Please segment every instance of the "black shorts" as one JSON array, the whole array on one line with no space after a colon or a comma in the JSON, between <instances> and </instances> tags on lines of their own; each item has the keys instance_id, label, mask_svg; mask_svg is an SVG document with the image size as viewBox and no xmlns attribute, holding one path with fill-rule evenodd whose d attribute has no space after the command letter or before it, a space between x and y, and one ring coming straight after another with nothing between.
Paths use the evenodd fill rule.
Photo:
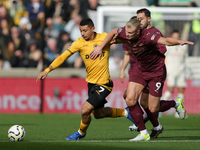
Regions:
<instances>
[{"instance_id":1,"label":"black shorts","mask_svg":"<svg viewBox=\"0 0 200 150\"><path fill-rule=\"evenodd\" d=\"M104 104L108 102L107 101L105 98L111 93L113 87L113 83L112 80L109 80L109 82L105 84L101 85L94 84L88 83L88 94L89 98L86 100L96 109L98 109L104 107Z\"/></svg>"}]
</instances>

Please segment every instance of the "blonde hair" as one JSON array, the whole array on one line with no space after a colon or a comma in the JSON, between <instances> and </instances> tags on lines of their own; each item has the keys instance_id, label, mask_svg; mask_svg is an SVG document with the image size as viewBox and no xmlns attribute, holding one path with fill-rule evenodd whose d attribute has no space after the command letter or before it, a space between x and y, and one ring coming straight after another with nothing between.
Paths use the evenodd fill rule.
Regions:
<instances>
[{"instance_id":1,"label":"blonde hair","mask_svg":"<svg viewBox=\"0 0 200 150\"><path fill-rule=\"evenodd\" d=\"M130 19L126 24L127 27L129 28L133 28L140 29L140 21L136 19L138 18L132 18L134 19Z\"/></svg>"}]
</instances>

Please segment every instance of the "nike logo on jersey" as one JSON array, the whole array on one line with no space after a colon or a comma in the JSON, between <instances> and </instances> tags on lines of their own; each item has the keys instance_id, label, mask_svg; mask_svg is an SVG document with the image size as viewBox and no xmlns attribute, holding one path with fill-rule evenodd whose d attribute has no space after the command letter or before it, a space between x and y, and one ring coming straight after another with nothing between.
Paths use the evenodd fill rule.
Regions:
<instances>
[{"instance_id":1,"label":"nike logo on jersey","mask_svg":"<svg viewBox=\"0 0 200 150\"><path fill-rule=\"evenodd\" d=\"M100 89L99 92L103 92L105 90L101 85L100 87L101 91Z\"/></svg>"}]
</instances>

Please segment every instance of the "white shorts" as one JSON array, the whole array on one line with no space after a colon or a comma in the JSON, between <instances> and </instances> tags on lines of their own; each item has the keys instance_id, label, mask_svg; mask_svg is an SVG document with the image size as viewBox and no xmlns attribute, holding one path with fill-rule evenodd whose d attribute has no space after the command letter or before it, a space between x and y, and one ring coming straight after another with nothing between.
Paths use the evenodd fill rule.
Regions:
<instances>
[{"instance_id":1,"label":"white shorts","mask_svg":"<svg viewBox=\"0 0 200 150\"><path fill-rule=\"evenodd\" d=\"M187 85L186 81L186 77L185 73L181 73L177 75L175 75L171 74L173 75L167 74L167 86L170 87L176 87L174 86L179 87L186 87Z\"/></svg>"}]
</instances>

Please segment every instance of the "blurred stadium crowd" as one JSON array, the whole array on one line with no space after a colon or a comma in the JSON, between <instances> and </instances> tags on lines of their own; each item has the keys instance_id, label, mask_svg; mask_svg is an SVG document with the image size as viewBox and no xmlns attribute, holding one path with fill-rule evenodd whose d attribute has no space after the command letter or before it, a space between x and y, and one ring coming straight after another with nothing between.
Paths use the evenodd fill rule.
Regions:
<instances>
[{"instance_id":1,"label":"blurred stadium crowd","mask_svg":"<svg viewBox=\"0 0 200 150\"><path fill-rule=\"evenodd\" d=\"M58 56L66 49L70 46L72 42L81 36L79 30L79 22L84 18L89 17L89 13L95 12L98 5L99 5L98 0L4 0L0 2L0 68L9 69L15 67L29 67L42 69L43 67L47 66ZM63 63L62 67L72 67L79 68L84 66L80 57L78 53L72 56L64 63ZM43 56L43 51L44 53L44 59Z\"/></svg>"},{"instance_id":2,"label":"blurred stadium crowd","mask_svg":"<svg viewBox=\"0 0 200 150\"><path fill-rule=\"evenodd\" d=\"M57 57L65 50L70 46L72 42L81 37L79 29L79 25L80 21L84 18L90 17L96 25L96 19L97 7L100 6L99 0L0 0L0 68L4 69L19 68L37 68L41 70L46 67ZM110 69L115 69L120 68L123 56L120 51L121 47L114 45L111 48ZM84 67L82 60L78 53L76 53L67 60L61 67L80 68ZM150 6L150 2L157 2L152 0L148 0Z\"/></svg>"}]
</instances>

